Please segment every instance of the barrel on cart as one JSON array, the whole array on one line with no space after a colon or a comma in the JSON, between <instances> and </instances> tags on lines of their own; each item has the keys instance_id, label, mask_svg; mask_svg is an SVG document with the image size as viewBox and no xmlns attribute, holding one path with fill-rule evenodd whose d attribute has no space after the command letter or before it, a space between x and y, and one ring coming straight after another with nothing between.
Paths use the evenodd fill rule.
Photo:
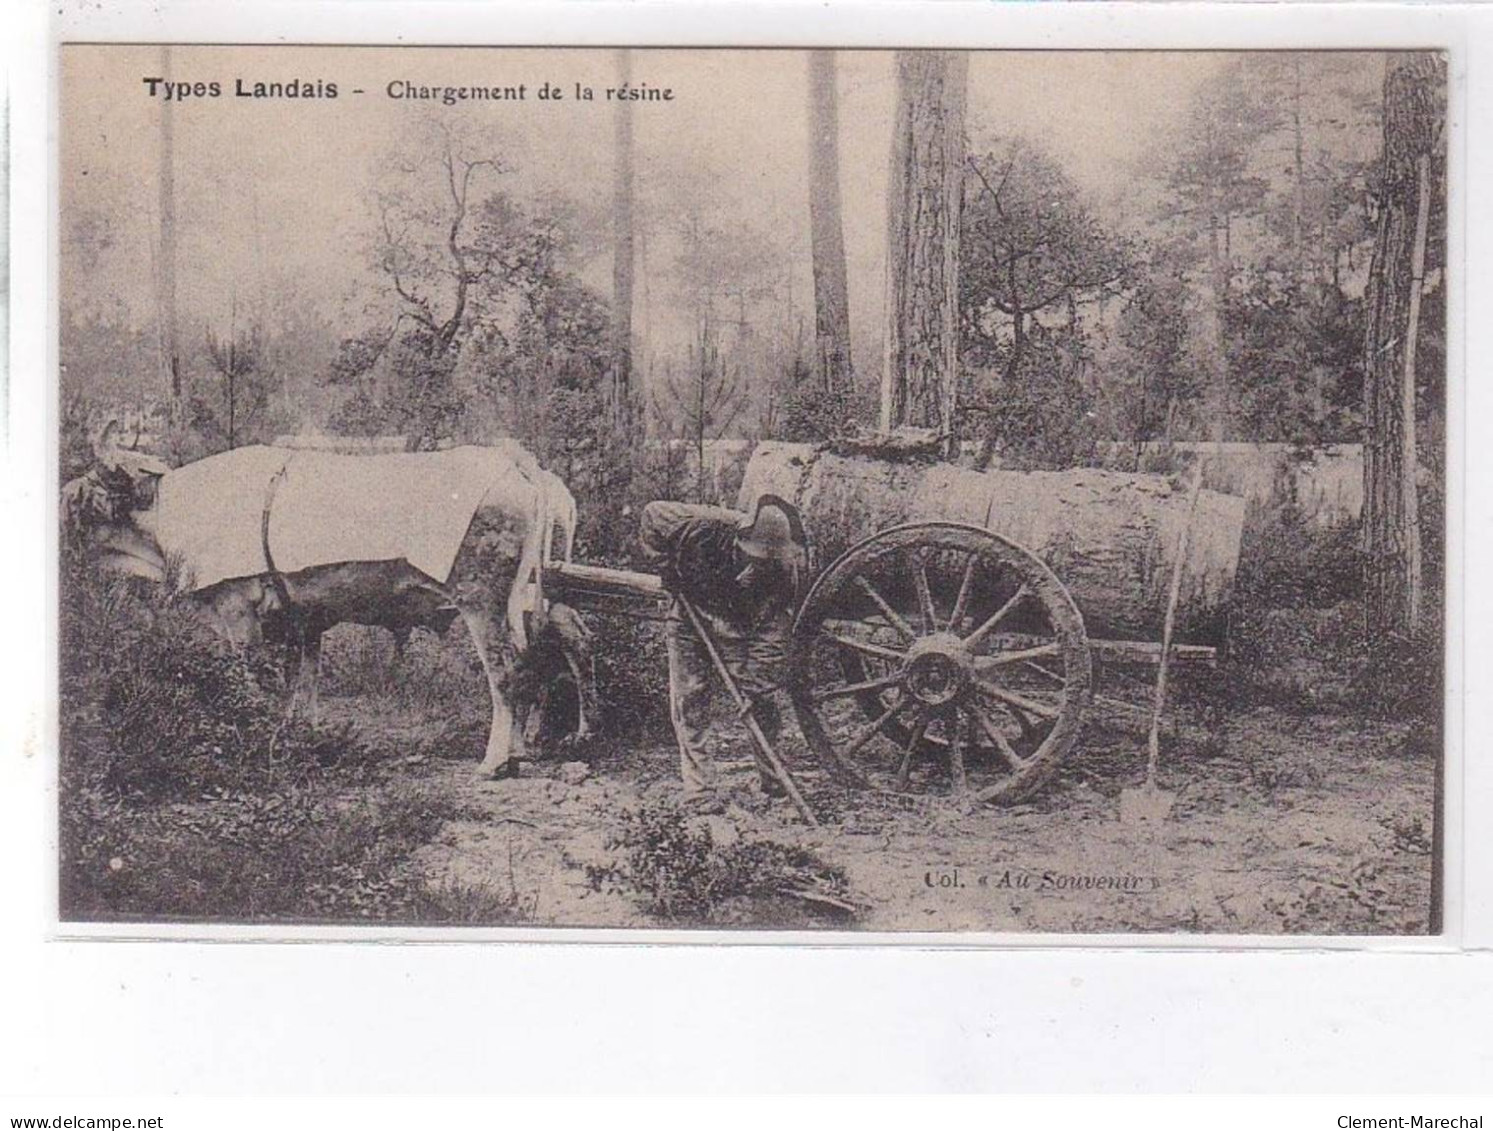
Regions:
<instances>
[{"instance_id":1,"label":"barrel on cart","mask_svg":"<svg viewBox=\"0 0 1493 1131\"><path fill-rule=\"evenodd\" d=\"M798 610L790 649L788 687L807 743L839 779L878 789L949 794L997 803L1013 803L1042 788L1071 751L1093 703L1126 710L1125 702L1096 692L1096 666L1156 662L1177 547L1185 544L1172 663L1212 664L1222 646L1244 519L1244 500L1204 490L1194 503L1185 488L1164 476L1086 469L1052 472L978 472L949 464L890 459L804 444L762 443L748 464L737 504L749 514L762 494L782 496L800 509L816 563L813 580ZM544 588L584 607L651 613L668 598L658 577L647 574L552 562Z\"/></svg>"}]
</instances>

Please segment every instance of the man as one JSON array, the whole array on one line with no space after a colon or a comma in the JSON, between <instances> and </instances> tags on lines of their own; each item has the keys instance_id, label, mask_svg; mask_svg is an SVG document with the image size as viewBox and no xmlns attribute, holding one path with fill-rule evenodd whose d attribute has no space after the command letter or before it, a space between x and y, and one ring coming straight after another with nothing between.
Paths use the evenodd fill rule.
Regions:
<instances>
[{"instance_id":1,"label":"man","mask_svg":"<svg viewBox=\"0 0 1493 1131\"><path fill-rule=\"evenodd\" d=\"M725 508L660 501L643 508L640 539L646 555L658 563L666 586L676 596L667 626L671 717L679 747L686 805L698 812L720 811L723 805L715 793L715 773L704 755L704 714L717 673L704 643L698 639L678 597L688 599L714 640L722 660L752 704L753 716L773 743L781 730L781 716L772 696L781 679L798 585L807 565L807 548L798 511L780 497L764 495L752 517ZM783 787L764 773L763 791L776 796Z\"/></svg>"}]
</instances>

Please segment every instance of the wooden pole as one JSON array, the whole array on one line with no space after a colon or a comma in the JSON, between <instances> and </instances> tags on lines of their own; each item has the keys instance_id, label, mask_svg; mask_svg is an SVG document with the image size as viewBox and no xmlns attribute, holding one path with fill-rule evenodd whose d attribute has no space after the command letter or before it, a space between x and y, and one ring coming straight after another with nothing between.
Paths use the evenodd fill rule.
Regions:
<instances>
[{"instance_id":1,"label":"wooden pole","mask_svg":"<svg viewBox=\"0 0 1493 1131\"><path fill-rule=\"evenodd\" d=\"M1148 742L1148 755L1146 781L1148 787L1153 787L1159 758L1159 731L1166 695L1170 653L1182 575L1189 546L1192 525L1202 481L1202 465L1200 461L1193 470L1187 519L1179 536L1177 554L1174 562L1163 628L1162 644Z\"/></svg>"},{"instance_id":2,"label":"wooden pole","mask_svg":"<svg viewBox=\"0 0 1493 1131\"><path fill-rule=\"evenodd\" d=\"M751 701L740 689L723 660L708 629L690 601L680 593L674 596L686 614L696 635L706 649L719 677L737 704L744 723L756 746L756 760L763 771L772 775L783 787L795 807L809 825L817 827L819 823L798 788L790 772L777 755L753 715Z\"/></svg>"}]
</instances>

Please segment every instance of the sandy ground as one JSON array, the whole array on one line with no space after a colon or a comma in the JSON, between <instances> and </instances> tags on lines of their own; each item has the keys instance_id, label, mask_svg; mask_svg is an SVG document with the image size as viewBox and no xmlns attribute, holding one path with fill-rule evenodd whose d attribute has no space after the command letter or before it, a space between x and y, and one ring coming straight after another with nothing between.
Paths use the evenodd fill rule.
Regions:
<instances>
[{"instance_id":1,"label":"sandy ground","mask_svg":"<svg viewBox=\"0 0 1493 1131\"><path fill-rule=\"evenodd\" d=\"M1191 731L1168 750L1160 784L1177 798L1164 822L1137 826L1120 821L1120 792L1141 784L1145 742L1135 735L1091 726L1059 777L1031 804L964 813L944 800L844 793L807 771L802 780L825 824L811 829L787 805L759 794L741 733L724 724L712 735L731 805L726 816L708 821L717 840L764 839L802 846L846 872L860 914L822 920L824 926L873 931L1154 932L1423 934L1429 927L1434 744L1418 740L1409 727L1339 716L1297 716L1264 709L1236 715L1210 732ZM623 749L601 740L588 753L591 763L527 762L518 780L478 782L471 762L438 758L425 769L429 781L459 798L472 816L449 824L416 862L430 883L490 888L515 900L528 921L543 926L672 926L649 917L639 893L591 881L587 870L616 863L615 837L625 810L678 795L674 747L660 740ZM741 926L798 927L810 922L784 920L778 905L768 904Z\"/></svg>"}]
</instances>

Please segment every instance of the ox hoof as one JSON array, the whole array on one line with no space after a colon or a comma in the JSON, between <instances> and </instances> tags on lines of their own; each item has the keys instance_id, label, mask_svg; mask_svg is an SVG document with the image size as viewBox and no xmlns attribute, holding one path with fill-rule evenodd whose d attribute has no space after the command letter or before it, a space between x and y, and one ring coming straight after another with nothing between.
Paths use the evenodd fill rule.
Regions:
<instances>
[{"instance_id":1,"label":"ox hoof","mask_svg":"<svg viewBox=\"0 0 1493 1131\"><path fill-rule=\"evenodd\" d=\"M478 766L477 775L480 779L494 781L515 778L519 776L518 762L513 758L494 767Z\"/></svg>"}]
</instances>

